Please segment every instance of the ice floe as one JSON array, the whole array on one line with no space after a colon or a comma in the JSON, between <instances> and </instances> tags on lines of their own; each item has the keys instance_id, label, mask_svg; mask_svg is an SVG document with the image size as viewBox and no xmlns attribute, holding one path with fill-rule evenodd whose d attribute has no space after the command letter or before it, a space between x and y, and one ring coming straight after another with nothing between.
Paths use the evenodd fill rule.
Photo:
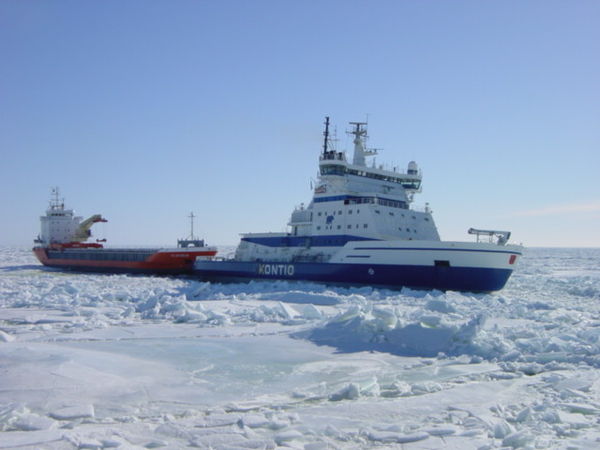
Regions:
<instances>
[{"instance_id":1,"label":"ice floe","mask_svg":"<svg viewBox=\"0 0 600 450\"><path fill-rule=\"evenodd\" d=\"M188 446L204 448L372 448L594 448L600 445L600 249L531 249L504 290L491 294L333 287L311 283L253 282L242 284L212 284L188 278L82 274L42 268L27 249L0 248L0 448L178 448Z\"/></svg>"}]
</instances>

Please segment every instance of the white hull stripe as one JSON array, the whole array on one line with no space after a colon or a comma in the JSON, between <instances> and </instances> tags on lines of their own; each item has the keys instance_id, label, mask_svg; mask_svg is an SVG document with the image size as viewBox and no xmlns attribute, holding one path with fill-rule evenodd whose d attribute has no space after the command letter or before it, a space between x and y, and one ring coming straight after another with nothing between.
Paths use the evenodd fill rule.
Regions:
<instances>
[{"instance_id":1,"label":"white hull stripe","mask_svg":"<svg viewBox=\"0 0 600 450\"><path fill-rule=\"evenodd\" d=\"M351 249L354 251L363 250L398 250L415 251L440 251L463 252L473 252L496 253L522 255L522 252L503 250L492 250L476 249L454 248L422 248L408 247L404 248L400 247L355 247Z\"/></svg>"}]
</instances>

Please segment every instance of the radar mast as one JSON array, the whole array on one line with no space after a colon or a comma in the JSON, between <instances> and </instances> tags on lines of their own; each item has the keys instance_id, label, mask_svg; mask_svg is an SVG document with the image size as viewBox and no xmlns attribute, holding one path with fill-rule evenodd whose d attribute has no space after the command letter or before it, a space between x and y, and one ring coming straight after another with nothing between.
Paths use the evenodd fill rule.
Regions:
<instances>
[{"instance_id":1,"label":"radar mast","mask_svg":"<svg viewBox=\"0 0 600 450\"><path fill-rule=\"evenodd\" d=\"M63 210L64 208L64 198L61 203L60 196L60 192L59 187L54 187L50 189L52 190L51 191L50 210Z\"/></svg>"},{"instance_id":2,"label":"radar mast","mask_svg":"<svg viewBox=\"0 0 600 450\"><path fill-rule=\"evenodd\" d=\"M195 237L194 232L194 218L196 217L192 211L189 216L190 220L190 235L185 239L180 239L177 241L178 247L182 248L193 247L204 247L204 240L198 239L200 238Z\"/></svg>"},{"instance_id":3,"label":"radar mast","mask_svg":"<svg viewBox=\"0 0 600 450\"><path fill-rule=\"evenodd\" d=\"M328 151L329 135L329 120L330 120L329 116L325 116L325 129L323 133L324 137L323 150L323 155L326 155Z\"/></svg>"}]
</instances>

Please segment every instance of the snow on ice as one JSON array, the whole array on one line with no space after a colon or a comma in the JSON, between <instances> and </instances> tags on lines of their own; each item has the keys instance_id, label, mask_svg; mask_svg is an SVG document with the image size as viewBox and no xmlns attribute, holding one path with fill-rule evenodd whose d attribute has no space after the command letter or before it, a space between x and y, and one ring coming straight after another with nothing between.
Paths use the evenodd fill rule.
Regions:
<instances>
[{"instance_id":1,"label":"snow on ice","mask_svg":"<svg viewBox=\"0 0 600 450\"><path fill-rule=\"evenodd\" d=\"M309 449L342 448L466 449L519 448L600 448L600 249L529 249L505 290L491 294L333 287L309 283L255 282L244 284L210 284L187 278L81 274L40 267L28 249L0 248L0 448L270 448L283 447Z\"/></svg>"}]
</instances>

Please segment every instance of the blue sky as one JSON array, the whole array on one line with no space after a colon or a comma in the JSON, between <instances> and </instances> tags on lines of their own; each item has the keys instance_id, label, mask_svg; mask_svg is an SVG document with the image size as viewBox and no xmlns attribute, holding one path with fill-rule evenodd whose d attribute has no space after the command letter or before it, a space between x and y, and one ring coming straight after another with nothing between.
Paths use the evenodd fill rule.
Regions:
<instances>
[{"instance_id":1,"label":"blue sky","mask_svg":"<svg viewBox=\"0 0 600 450\"><path fill-rule=\"evenodd\" d=\"M370 145L382 149L377 161L405 168L414 159L424 172L423 192L416 197L417 206L430 202L442 239L469 240L466 230L471 227L513 230L513 239L528 246L600 246L600 2L596 1L183 1L43 1L1 0L0 5L0 192L3 208L0 245L30 245L39 229L39 215L45 211L51 186L59 186L68 205L84 216L100 212L110 221L96 231L115 245L171 244L188 233L188 212L197 214L196 230L212 244L236 244L239 232L283 231L294 206L311 199L310 179L315 178L324 116L329 115L337 126L340 149L352 150L345 132L347 122L369 118Z\"/></svg>"}]
</instances>

